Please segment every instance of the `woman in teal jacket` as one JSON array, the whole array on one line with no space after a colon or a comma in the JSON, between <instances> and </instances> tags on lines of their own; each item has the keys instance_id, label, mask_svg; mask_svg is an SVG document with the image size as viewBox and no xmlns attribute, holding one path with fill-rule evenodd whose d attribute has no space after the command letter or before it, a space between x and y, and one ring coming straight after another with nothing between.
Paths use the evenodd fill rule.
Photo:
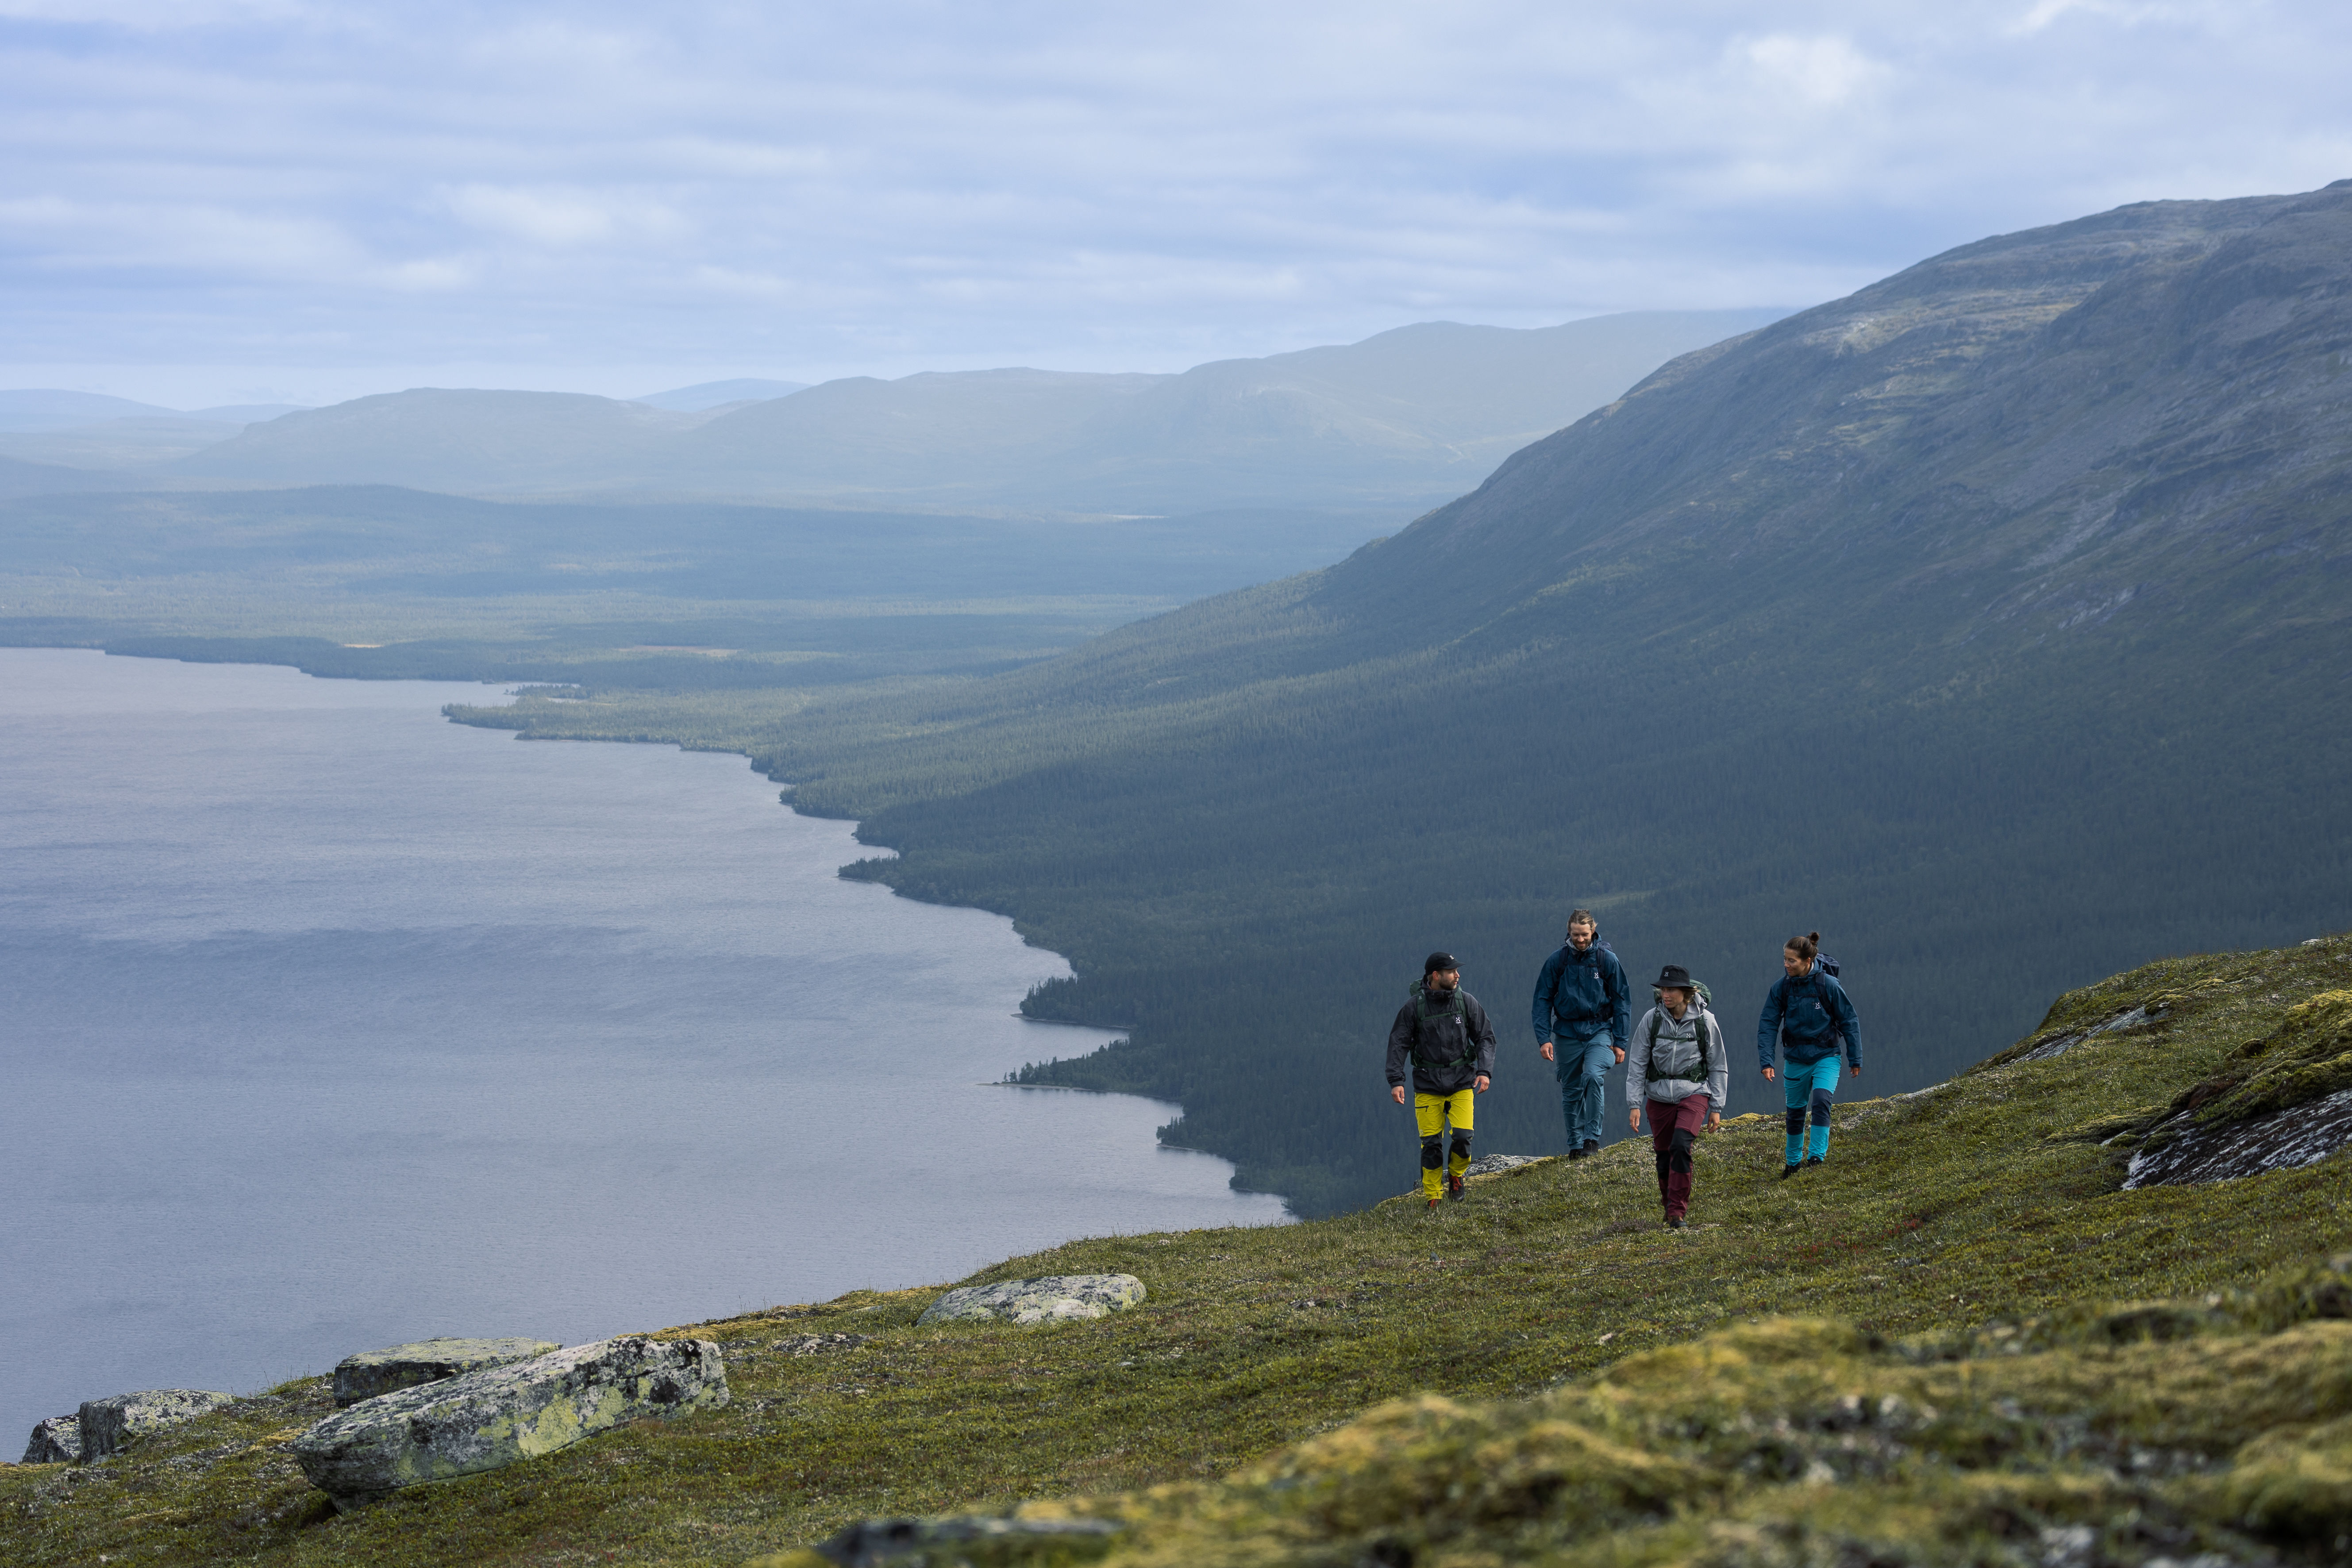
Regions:
<instances>
[{"instance_id":1,"label":"woman in teal jacket","mask_svg":"<svg viewBox=\"0 0 2352 1568\"><path fill-rule=\"evenodd\" d=\"M1790 938L1783 951L1784 975L1769 991L1759 1022L1758 1043L1765 1079L1775 1079L1775 1046L1782 1056L1787 1136L1783 1180L1804 1166L1821 1166L1826 1159L1832 1103L1840 1080L1841 1051L1856 1078L1862 1071L1858 1020L1852 1004L1837 980L1817 963L1820 933ZM1808 1108L1811 1113L1810 1142L1805 1135Z\"/></svg>"}]
</instances>

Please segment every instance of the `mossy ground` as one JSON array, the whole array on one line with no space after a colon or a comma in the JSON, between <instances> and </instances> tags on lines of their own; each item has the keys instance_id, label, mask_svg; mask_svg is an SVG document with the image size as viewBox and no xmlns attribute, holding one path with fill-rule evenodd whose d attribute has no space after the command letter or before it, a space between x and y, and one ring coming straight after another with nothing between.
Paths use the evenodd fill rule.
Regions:
<instances>
[{"instance_id":1,"label":"mossy ground","mask_svg":"<svg viewBox=\"0 0 2352 1568\"><path fill-rule=\"evenodd\" d=\"M973 1279L1124 1270L1146 1280L1150 1300L1112 1319L1042 1330L912 1323L937 1289L867 1295L677 1328L724 1344L736 1403L726 1411L634 1427L497 1473L416 1489L337 1518L303 1484L282 1445L328 1407L323 1379L287 1384L98 1466L0 1469L0 1557L23 1564L250 1560L278 1563L735 1563L818 1541L860 1517L1011 1510L1108 1514L1129 1521L1114 1558L1180 1562L1727 1563L2128 1562L2206 1551L2341 1561L2333 1532L2352 1517L2352 1324L2307 1318L2338 1298L2314 1268L2346 1248L2352 1156L2210 1186L2120 1191L2123 1153L2082 1131L2117 1113L2165 1105L2289 1023L2290 1007L2352 983L2352 942L2162 963L2065 995L2030 1039L1936 1092L1844 1109L1828 1166L1783 1183L1777 1119L1735 1121L1700 1147L1692 1227L1662 1229L1646 1142L1494 1176L1433 1214L1415 1198L1296 1227L1090 1239L1004 1263ZM2026 1049L2164 998L2159 1017L2031 1062ZM795 1337L840 1331L866 1342L795 1356ZM2101 1303L2162 1298L2189 1305L2114 1319ZM1399 1132L1399 1186L1412 1176L1412 1140ZM1101 1550L1066 1541L1037 1560Z\"/></svg>"}]
</instances>

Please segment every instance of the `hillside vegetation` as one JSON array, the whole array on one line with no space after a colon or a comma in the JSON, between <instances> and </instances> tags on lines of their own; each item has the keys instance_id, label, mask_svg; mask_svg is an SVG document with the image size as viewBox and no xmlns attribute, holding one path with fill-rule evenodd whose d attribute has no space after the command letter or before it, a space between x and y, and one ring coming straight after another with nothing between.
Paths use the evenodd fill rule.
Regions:
<instances>
[{"instance_id":1,"label":"hillside vegetation","mask_svg":"<svg viewBox=\"0 0 2352 1568\"><path fill-rule=\"evenodd\" d=\"M1783 1183L1775 1120L1735 1121L1700 1144L1692 1227L1662 1229L1648 1152L1622 1145L1578 1166L1552 1160L1473 1183L1468 1198L1430 1213L1415 1195L1296 1227L1094 1238L1003 1263L974 1282L1061 1272L1131 1271L1150 1293L1134 1311L1061 1327L913 1326L936 1288L779 1308L668 1331L720 1342L735 1398L725 1411L633 1427L503 1471L411 1489L341 1518L303 1484L283 1445L330 1408L324 1378L290 1382L100 1465L0 1469L0 1542L10 1563L731 1563L804 1548L864 1518L975 1512L1115 1521L1121 1534L982 1550L977 1562L1253 1563L1993 1565L2332 1563L2352 1524L2352 1276L2346 1275L2347 1155L2210 1185L2123 1188L2133 1135L2115 1144L2108 1126L2176 1104L2223 1124L2352 1087L2352 938L2165 962L2063 995L2029 1036L1935 1093L1846 1108L1826 1167ZM1391 1138L1391 1190L1412 1180L1412 1140Z\"/></svg>"},{"instance_id":2,"label":"hillside vegetation","mask_svg":"<svg viewBox=\"0 0 2352 1568\"><path fill-rule=\"evenodd\" d=\"M2352 648L2345 637L2352 549L2352 183L2305 195L2143 205L1961 247L1843 300L1675 362L1616 402L1517 454L1478 489L1328 570L1188 606L1024 671L880 702L826 701L692 731L750 751L806 810L860 818L862 838L902 852L860 870L915 896L1005 910L1079 974L1032 999L1032 1012L1131 1028L1131 1043L1035 1077L1181 1100L1169 1140L1235 1159L1242 1182L1328 1213L1380 1194L1396 1119L1379 1091L1378 1044L1424 952L1449 947L1503 1029L1502 1073L1480 1113L1482 1147L1559 1148L1553 1086L1523 1019L1535 973L1574 904L1589 905L1637 978L1677 962L1711 984L1731 1038L1747 1041L1787 935L1822 930L1861 1012L1871 1090L1930 1083L2029 1022L2042 995L2148 957L2342 923L2352 882ZM665 733L661 706L604 692L602 710L542 705L467 718L538 734ZM1736 1109L1770 1109L1775 1092L1748 1069L1734 1074Z\"/></svg>"}]
</instances>

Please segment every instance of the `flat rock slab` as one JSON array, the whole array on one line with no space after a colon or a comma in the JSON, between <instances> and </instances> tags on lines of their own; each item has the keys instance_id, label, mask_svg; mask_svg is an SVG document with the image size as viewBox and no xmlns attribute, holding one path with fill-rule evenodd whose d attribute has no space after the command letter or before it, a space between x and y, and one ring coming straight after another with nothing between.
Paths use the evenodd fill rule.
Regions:
<instances>
[{"instance_id":1,"label":"flat rock slab","mask_svg":"<svg viewBox=\"0 0 2352 1568\"><path fill-rule=\"evenodd\" d=\"M77 1414L48 1418L40 1422L34 1427L21 1464L47 1464L78 1462L82 1457L80 1416Z\"/></svg>"},{"instance_id":2,"label":"flat rock slab","mask_svg":"<svg viewBox=\"0 0 2352 1568\"><path fill-rule=\"evenodd\" d=\"M526 1338L439 1338L348 1356L335 1367L333 1377L333 1398L339 1408L403 1389L540 1356L562 1348L556 1342Z\"/></svg>"},{"instance_id":3,"label":"flat rock slab","mask_svg":"<svg viewBox=\"0 0 2352 1568\"><path fill-rule=\"evenodd\" d=\"M1506 1154L1492 1154L1478 1158L1466 1166L1464 1173L1465 1176L1492 1174L1540 1162L1543 1157Z\"/></svg>"},{"instance_id":4,"label":"flat rock slab","mask_svg":"<svg viewBox=\"0 0 2352 1568\"><path fill-rule=\"evenodd\" d=\"M173 1389L142 1391L84 1403L79 1406L79 1424L83 1458L95 1459L117 1453L131 1439L188 1422L234 1402L234 1395L226 1392Z\"/></svg>"},{"instance_id":5,"label":"flat rock slab","mask_svg":"<svg viewBox=\"0 0 2352 1568\"><path fill-rule=\"evenodd\" d=\"M404 1487L488 1470L563 1448L613 1427L646 1417L667 1418L724 1406L730 1397L718 1345L708 1340L657 1342L643 1336L628 1336L565 1349L367 1399L320 1422L288 1446L310 1482L345 1510Z\"/></svg>"},{"instance_id":6,"label":"flat rock slab","mask_svg":"<svg viewBox=\"0 0 2352 1568\"><path fill-rule=\"evenodd\" d=\"M918 1319L918 1326L959 1321L1009 1321L1024 1326L1098 1318L1139 1303L1147 1296L1142 1281L1129 1274L1045 1277L951 1290L931 1304Z\"/></svg>"},{"instance_id":7,"label":"flat rock slab","mask_svg":"<svg viewBox=\"0 0 2352 1568\"><path fill-rule=\"evenodd\" d=\"M2127 1190L2155 1185L2210 1183L2314 1163L2352 1142L2352 1089L2343 1089L2320 1099L2244 1121L2212 1127L2192 1127L2157 1147L2133 1155L2124 1185Z\"/></svg>"}]
</instances>

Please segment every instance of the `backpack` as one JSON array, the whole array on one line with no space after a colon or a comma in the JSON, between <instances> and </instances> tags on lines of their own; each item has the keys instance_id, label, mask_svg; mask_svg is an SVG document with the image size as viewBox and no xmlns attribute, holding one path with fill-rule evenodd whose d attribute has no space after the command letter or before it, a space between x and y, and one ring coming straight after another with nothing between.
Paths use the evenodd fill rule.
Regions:
<instances>
[{"instance_id":1,"label":"backpack","mask_svg":"<svg viewBox=\"0 0 2352 1568\"><path fill-rule=\"evenodd\" d=\"M1838 978L1841 973L1838 962L1824 953L1817 953L1813 961L1815 969L1833 978Z\"/></svg>"},{"instance_id":2,"label":"backpack","mask_svg":"<svg viewBox=\"0 0 2352 1568\"><path fill-rule=\"evenodd\" d=\"M1415 1029L1412 1054L1415 1061L1436 1068L1475 1062L1478 1047L1468 1017L1465 991L1457 986L1452 994L1452 1005L1433 1013L1428 1005L1428 993L1423 983L1415 983L1409 992L1414 1010ZM1449 1062L1433 1060L1423 1053L1423 1026L1433 1017L1454 1017L1461 1020L1464 1047L1463 1054Z\"/></svg>"},{"instance_id":3,"label":"backpack","mask_svg":"<svg viewBox=\"0 0 2352 1568\"><path fill-rule=\"evenodd\" d=\"M1656 1065L1655 1052L1663 1006L1653 1007L1647 1033L1647 1044L1651 1054L1645 1077L1649 1082L1675 1080L1705 1084L1712 1075L1711 1058L1708 1050L1710 1010L1702 1003L1691 1016L1701 1063L1696 1073L1670 1074L1660 1071ZM1705 992L1695 981L1693 988Z\"/></svg>"}]
</instances>

